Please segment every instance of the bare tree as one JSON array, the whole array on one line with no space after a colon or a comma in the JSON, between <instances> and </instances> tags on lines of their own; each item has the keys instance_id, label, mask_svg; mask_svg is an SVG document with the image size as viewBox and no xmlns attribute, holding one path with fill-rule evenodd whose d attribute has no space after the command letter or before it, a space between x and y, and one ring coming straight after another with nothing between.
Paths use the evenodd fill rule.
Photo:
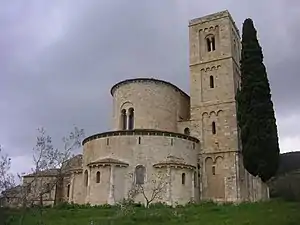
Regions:
<instances>
[{"instance_id":1,"label":"bare tree","mask_svg":"<svg viewBox=\"0 0 300 225\"><path fill-rule=\"evenodd\" d=\"M15 185L15 180L13 174L9 171L11 167L11 158L9 158L7 154L3 155L1 155L2 150L0 145L0 148L0 188L0 192L1 194L0 199L1 197L3 201L8 196L5 196L6 192L4 192L14 187Z\"/></svg>"},{"instance_id":2,"label":"bare tree","mask_svg":"<svg viewBox=\"0 0 300 225\"><path fill-rule=\"evenodd\" d=\"M169 183L169 176L168 174L161 171L157 173L152 174L151 179L147 182L143 184L138 184L134 182L133 182L132 186L127 195L127 198L133 201L137 195L141 194L145 200L146 202L146 207L149 208L150 204L155 201L161 201L163 200L163 196L166 194L167 190L167 186ZM131 176L133 176L132 173Z\"/></svg>"},{"instance_id":3,"label":"bare tree","mask_svg":"<svg viewBox=\"0 0 300 225\"><path fill-rule=\"evenodd\" d=\"M81 141L84 136L84 130L74 127L74 129L67 137L63 137L63 148L55 148L52 142L51 136L47 135L45 129L43 128L38 129L39 135L37 136L37 140L35 148L33 150L33 159L35 167L33 170L33 178L31 184L27 184L34 188L34 189L30 191L34 194L33 199L38 199L40 205L43 205L43 199L44 195L49 193L54 192L54 205L62 201L63 194L60 192L63 187L63 179L66 174L64 174L68 171L70 160L74 156L75 151L81 146Z\"/></svg>"}]
</instances>

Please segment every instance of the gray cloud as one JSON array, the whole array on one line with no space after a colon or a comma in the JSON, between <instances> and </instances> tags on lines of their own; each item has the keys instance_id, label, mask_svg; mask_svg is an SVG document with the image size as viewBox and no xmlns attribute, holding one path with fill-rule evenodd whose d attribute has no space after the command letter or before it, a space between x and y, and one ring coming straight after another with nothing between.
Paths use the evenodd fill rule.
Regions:
<instances>
[{"instance_id":1,"label":"gray cloud","mask_svg":"<svg viewBox=\"0 0 300 225\"><path fill-rule=\"evenodd\" d=\"M38 0L25 1L1 1L0 6L0 28L1 32L0 43L0 87L0 142L13 157L28 157L34 144L37 127L44 126L59 144L59 138L66 134L74 123L85 129L88 135L110 129L111 97L109 91L113 84L123 79L134 77L154 77L169 80L189 92L188 55L188 20L228 8L240 29L245 17L253 18L259 34L261 44L264 50L265 60L269 75L279 126L281 139L300 135L292 125L287 125L284 119L300 111L299 106L295 102L300 93L296 86L299 82L296 65L300 63L296 55L300 50L296 42L300 30L296 24L299 18L300 13L296 11L300 4L294 0L292 8L284 1L266 1L255 4L251 1L215 1L215 4L195 0L185 1L100 1L42 1Z\"/></svg>"}]
</instances>

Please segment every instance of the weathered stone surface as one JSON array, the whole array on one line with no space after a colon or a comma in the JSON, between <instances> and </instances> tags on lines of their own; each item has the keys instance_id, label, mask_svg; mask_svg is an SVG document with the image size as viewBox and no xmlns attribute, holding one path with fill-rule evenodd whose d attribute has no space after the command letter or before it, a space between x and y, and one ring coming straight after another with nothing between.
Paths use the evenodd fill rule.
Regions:
<instances>
[{"instance_id":1,"label":"weathered stone surface","mask_svg":"<svg viewBox=\"0 0 300 225\"><path fill-rule=\"evenodd\" d=\"M240 74L239 63L241 46L239 33L228 11L224 11L189 21L190 57L190 96L171 83L154 79L142 78L123 81L115 85L111 90L113 98L112 131L92 136L84 140L82 166L77 163L70 170L70 175L66 179L65 186L71 185L63 190L69 190L68 202L98 204L113 204L127 197L130 191L137 180L134 169L143 167L145 194L149 197L153 191L153 183L160 183L156 174L164 175L163 180L165 184L160 197L154 201L161 201L171 204L184 204L190 201L210 200L239 202L244 201L255 201L268 198L268 188L258 179L253 177L244 169L237 125L235 95L240 83ZM122 109L129 116L130 108L134 109L133 130L129 131L122 131ZM141 193L134 197L134 201L144 203L145 199ZM209 41L210 51L208 46L207 37Z\"/></svg>"}]
</instances>

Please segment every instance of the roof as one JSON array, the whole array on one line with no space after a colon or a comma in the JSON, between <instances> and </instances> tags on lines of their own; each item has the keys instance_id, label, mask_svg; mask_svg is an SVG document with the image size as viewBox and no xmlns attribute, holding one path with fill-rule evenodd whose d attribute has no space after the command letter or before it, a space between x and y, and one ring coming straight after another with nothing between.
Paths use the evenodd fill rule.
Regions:
<instances>
[{"instance_id":1,"label":"roof","mask_svg":"<svg viewBox=\"0 0 300 225\"><path fill-rule=\"evenodd\" d=\"M144 82L149 82L160 83L169 86L173 88L187 98L190 98L188 94L186 93L181 89L175 85L169 82L163 80L152 78L135 78L133 79L127 79L119 82L114 85L111 89L111 95L113 96L114 93L117 88L125 84L131 83Z\"/></svg>"},{"instance_id":2,"label":"roof","mask_svg":"<svg viewBox=\"0 0 300 225\"><path fill-rule=\"evenodd\" d=\"M156 168L169 166L174 167L181 167L191 169L195 169L196 167L181 160L180 161L178 160L170 159L172 160L168 160L154 164L154 165L152 166Z\"/></svg>"},{"instance_id":3,"label":"roof","mask_svg":"<svg viewBox=\"0 0 300 225\"><path fill-rule=\"evenodd\" d=\"M112 136L123 136L138 135L164 136L179 138L188 140L194 142L198 143L200 142L197 138L187 135L181 133L177 133L168 131L157 130L153 129L134 129L132 130L123 130L109 131L92 135L88 137L87 137L82 141L82 145L84 145L88 142L97 139L102 138L106 138Z\"/></svg>"},{"instance_id":4,"label":"roof","mask_svg":"<svg viewBox=\"0 0 300 225\"><path fill-rule=\"evenodd\" d=\"M31 177L40 176L38 177L45 176L57 176L59 173L59 169L50 169L48 170L40 171L25 175L22 177Z\"/></svg>"},{"instance_id":5,"label":"roof","mask_svg":"<svg viewBox=\"0 0 300 225\"><path fill-rule=\"evenodd\" d=\"M88 164L88 166L97 165L113 164L123 166L128 166L129 164L120 160L112 158L102 158L100 159L99 159Z\"/></svg>"}]
</instances>

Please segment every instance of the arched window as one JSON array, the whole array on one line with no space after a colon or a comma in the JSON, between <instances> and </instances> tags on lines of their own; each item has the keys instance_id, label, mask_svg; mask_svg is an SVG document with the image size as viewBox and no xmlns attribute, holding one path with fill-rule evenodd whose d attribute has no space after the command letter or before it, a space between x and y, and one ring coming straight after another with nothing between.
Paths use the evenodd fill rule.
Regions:
<instances>
[{"instance_id":1,"label":"arched window","mask_svg":"<svg viewBox=\"0 0 300 225\"><path fill-rule=\"evenodd\" d=\"M126 118L127 118L126 114L126 110L124 109L122 109L121 114L121 128L122 130L126 130L126 125L127 123Z\"/></svg>"},{"instance_id":2,"label":"arched window","mask_svg":"<svg viewBox=\"0 0 300 225\"><path fill-rule=\"evenodd\" d=\"M184 134L186 135L190 135L190 129L188 127L184 129Z\"/></svg>"},{"instance_id":3,"label":"arched window","mask_svg":"<svg viewBox=\"0 0 300 225\"><path fill-rule=\"evenodd\" d=\"M212 51L214 51L216 49L215 46L215 38L213 35L211 38Z\"/></svg>"},{"instance_id":4,"label":"arched window","mask_svg":"<svg viewBox=\"0 0 300 225\"><path fill-rule=\"evenodd\" d=\"M85 170L84 175L84 185L87 186L88 186L88 172L89 171Z\"/></svg>"},{"instance_id":5,"label":"arched window","mask_svg":"<svg viewBox=\"0 0 300 225\"><path fill-rule=\"evenodd\" d=\"M206 37L207 50L208 52L215 51L216 47L215 42L215 37L213 35L209 35L211 36Z\"/></svg>"},{"instance_id":6,"label":"arched window","mask_svg":"<svg viewBox=\"0 0 300 225\"><path fill-rule=\"evenodd\" d=\"M99 170L96 174L96 183L100 183L100 173Z\"/></svg>"},{"instance_id":7,"label":"arched window","mask_svg":"<svg viewBox=\"0 0 300 225\"><path fill-rule=\"evenodd\" d=\"M185 173L182 173L182 185L185 185L185 181L186 175Z\"/></svg>"},{"instance_id":8,"label":"arched window","mask_svg":"<svg viewBox=\"0 0 300 225\"><path fill-rule=\"evenodd\" d=\"M129 108L128 123L128 129L131 130L134 128L134 109L133 108Z\"/></svg>"},{"instance_id":9,"label":"arched window","mask_svg":"<svg viewBox=\"0 0 300 225\"><path fill-rule=\"evenodd\" d=\"M214 122L212 122L212 134L216 134L216 123Z\"/></svg>"},{"instance_id":10,"label":"arched window","mask_svg":"<svg viewBox=\"0 0 300 225\"><path fill-rule=\"evenodd\" d=\"M214 78L211 74L210 79L210 88L214 88Z\"/></svg>"},{"instance_id":11,"label":"arched window","mask_svg":"<svg viewBox=\"0 0 300 225\"><path fill-rule=\"evenodd\" d=\"M207 38L206 39L207 47L207 51L210 52L211 52L211 42L209 37Z\"/></svg>"},{"instance_id":12,"label":"arched window","mask_svg":"<svg viewBox=\"0 0 300 225\"><path fill-rule=\"evenodd\" d=\"M146 170L144 166L140 165L138 165L135 169L135 183L138 184L144 184L145 180L145 172Z\"/></svg>"},{"instance_id":13,"label":"arched window","mask_svg":"<svg viewBox=\"0 0 300 225\"><path fill-rule=\"evenodd\" d=\"M70 184L68 184L67 187L67 197L69 197L70 193Z\"/></svg>"}]
</instances>

